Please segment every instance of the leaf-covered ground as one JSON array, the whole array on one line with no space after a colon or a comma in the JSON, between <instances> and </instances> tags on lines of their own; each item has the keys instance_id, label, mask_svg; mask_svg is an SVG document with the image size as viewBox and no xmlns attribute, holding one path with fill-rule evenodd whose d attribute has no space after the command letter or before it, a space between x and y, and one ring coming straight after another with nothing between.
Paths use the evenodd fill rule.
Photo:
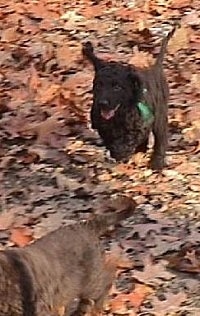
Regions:
<instances>
[{"instance_id":1,"label":"leaf-covered ground","mask_svg":"<svg viewBox=\"0 0 200 316\"><path fill-rule=\"evenodd\" d=\"M91 213L106 212L112 199L116 196L124 195L138 203L138 207L132 217L106 236L103 240L106 249L115 252L116 248L120 248L122 253L117 278L105 307L104 315L157 315L200 315L200 284L199 280L200 264L200 147L198 142L200 134L200 4L199 0L159 0L135 1L127 0L77 1L51 0L25 1L11 0L0 2L0 34L1 38L0 59L0 207L0 240L2 248L14 245L23 246L64 224L88 217ZM169 110L169 141L168 166L159 176L147 168L148 157L137 156L128 164L116 164L110 160L97 134L89 128L88 114L91 103L92 67L81 57L81 43L87 40L92 40L99 55L107 59L121 60L143 67L152 62L152 56L159 51L159 47L162 36L168 32L175 20L179 20L180 25L169 45L165 60L165 67L171 91Z\"/></svg>"}]
</instances>

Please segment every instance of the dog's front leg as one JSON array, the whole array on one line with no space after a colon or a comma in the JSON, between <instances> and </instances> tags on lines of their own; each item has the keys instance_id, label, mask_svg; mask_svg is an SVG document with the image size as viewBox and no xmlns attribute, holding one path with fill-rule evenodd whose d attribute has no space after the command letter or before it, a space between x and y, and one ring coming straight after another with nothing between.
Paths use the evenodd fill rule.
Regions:
<instances>
[{"instance_id":1,"label":"dog's front leg","mask_svg":"<svg viewBox=\"0 0 200 316\"><path fill-rule=\"evenodd\" d=\"M99 115L98 117L97 108L96 110L94 105L93 104L91 110L90 114L90 118L91 124L92 129L98 129Z\"/></svg>"}]
</instances>

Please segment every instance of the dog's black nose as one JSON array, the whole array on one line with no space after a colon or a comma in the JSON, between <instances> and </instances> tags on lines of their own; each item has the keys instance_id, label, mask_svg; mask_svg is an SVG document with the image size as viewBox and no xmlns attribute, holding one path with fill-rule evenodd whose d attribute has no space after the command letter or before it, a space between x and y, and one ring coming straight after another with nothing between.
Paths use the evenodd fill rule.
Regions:
<instances>
[{"instance_id":1,"label":"dog's black nose","mask_svg":"<svg viewBox=\"0 0 200 316\"><path fill-rule=\"evenodd\" d=\"M102 107L100 108L108 108L109 104L109 101L105 99L101 99L103 100L99 100L98 104L100 104L98 105Z\"/></svg>"}]
</instances>

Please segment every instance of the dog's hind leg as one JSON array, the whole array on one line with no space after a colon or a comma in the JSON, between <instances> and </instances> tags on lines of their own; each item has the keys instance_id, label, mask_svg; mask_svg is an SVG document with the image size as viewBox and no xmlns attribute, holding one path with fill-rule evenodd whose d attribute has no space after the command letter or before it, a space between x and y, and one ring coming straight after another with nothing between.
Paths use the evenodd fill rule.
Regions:
<instances>
[{"instance_id":1,"label":"dog's hind leg","mask_svg":"<svg viewBox=\"0 0 200 316\"><path fill-rule=\"evenodd\" d=\"M94 303L91 300L87 299L81 299L77 308L73 313L70 313L70 316L80 316L91 315L91 314L93 307ZM69 316L69 313L68 313L63 316Z\"/></svg>"},{"instance_id":2,"label":"dog's hind leg","mask_svg":"<svg viewBox=\"0 0 200 316\"><path fill-rule=\"evenodd\" d=\"M168 125L167 115L162 115L162 117L159 117L160 120L157 119L154 124L153 128L153 132L155 140L154 145L153 152L150 163L150 167L154 170L158 170L158 171L163 169L165 165L165 159L167 147L168 139L167 133Z\"/></svg>"}]
</instances>

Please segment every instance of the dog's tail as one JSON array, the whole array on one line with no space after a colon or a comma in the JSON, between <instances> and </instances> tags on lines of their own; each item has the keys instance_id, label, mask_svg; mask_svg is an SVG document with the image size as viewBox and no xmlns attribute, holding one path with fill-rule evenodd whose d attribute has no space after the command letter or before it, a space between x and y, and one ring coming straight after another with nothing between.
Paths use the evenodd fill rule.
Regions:
<instances>
[{"instance_id":1,"label":"dog's tail","mask_svg":"<svg viewBox=\"0 0 200 316\"><path fill-rule=\"evenodd\" d=\"M100 236L104 234L108 230L110 226L114 226L120 222L121 221L133 215L135 209L137 205L135 201L132 199L124 196L117 199L117 200L113 203L117 205L111 205L110 209L113 209L113 211L103 214L98 214L94 215L86 222L89 227L94 230L97 235Z\"/></svg>"},{"instance_id":2,"label":"dog's tail","mask_svg":"<svg viewBox=\"0 0 200 316\"><path fill-rule=\"evenodd\" d=\"M166 51L167 45L169 41L173 35L176 30L178 26L178 25L177 23L163 40L161 46L161 48L156 60L155 65L156 66L161 66L163 62L164 56Z\"/></svg>"}]
</instances>

